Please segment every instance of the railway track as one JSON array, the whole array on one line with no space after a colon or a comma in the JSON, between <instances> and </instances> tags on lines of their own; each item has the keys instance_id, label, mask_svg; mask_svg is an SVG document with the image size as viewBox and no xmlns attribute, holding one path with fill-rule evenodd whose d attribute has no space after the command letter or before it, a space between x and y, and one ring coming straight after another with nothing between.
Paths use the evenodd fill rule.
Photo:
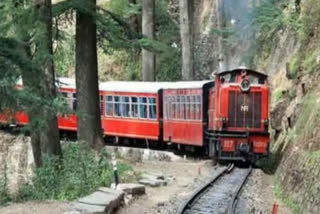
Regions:
<instances>
[{"instance_id":1,"label":"railway track","mask_svg":"<svg viewBox=\"0 0 320 214\"><path fill-rule=\"evenodd\" d=\"M188 201L185 202L181 208L178 213L181 214L230 214L234 214L236 210L237 200L242 188L244 185L252 170L252 168L243 169L237 168L232 164L223 169L213 178L206 184L195 192Z\"/></svg>"}]
</instances>

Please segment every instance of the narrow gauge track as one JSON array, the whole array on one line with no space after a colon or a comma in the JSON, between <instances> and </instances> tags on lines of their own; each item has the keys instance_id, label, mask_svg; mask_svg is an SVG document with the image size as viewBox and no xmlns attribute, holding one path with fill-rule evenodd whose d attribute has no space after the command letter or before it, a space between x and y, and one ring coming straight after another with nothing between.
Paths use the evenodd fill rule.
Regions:
<instances>
[{"instance_id":1,"label":"narrow gauge track","mask_svg":"<svg viewBox=\"0 0 320 214\"><path fill-rule=\"evenodd\" d=\"M206 184L193 194L189 200L185 202L181 208L178 213L181 214L231 214L235 213L236 203L237 205L237 200L242 188L244 185L252 170L252 168L243 169L235 167L231 164L227 167L226 167Z\"/></svg>"}]
</instances>

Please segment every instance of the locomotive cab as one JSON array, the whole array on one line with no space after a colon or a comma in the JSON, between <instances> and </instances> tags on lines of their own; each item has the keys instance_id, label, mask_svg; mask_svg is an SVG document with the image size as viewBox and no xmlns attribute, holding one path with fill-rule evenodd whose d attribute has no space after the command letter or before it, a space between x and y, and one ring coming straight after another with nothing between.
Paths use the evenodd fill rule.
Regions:
<instances>
[{"instance_id":1,"label":"locomotive cab","mask_svg":"<svg viewBox=\"0 0 320 214\"><path fill-rule=\"evenodd\" d=\"M267 79L267 75L256 71L245 68L237 68L237 69L221 72L216 75L216 83L215 87L211 89L209 97L209 124L208 129L209 147L209 155L218 159L252 161L269 156L269 137L268 126L269 92Z\"/></svg>"}]
</instances>

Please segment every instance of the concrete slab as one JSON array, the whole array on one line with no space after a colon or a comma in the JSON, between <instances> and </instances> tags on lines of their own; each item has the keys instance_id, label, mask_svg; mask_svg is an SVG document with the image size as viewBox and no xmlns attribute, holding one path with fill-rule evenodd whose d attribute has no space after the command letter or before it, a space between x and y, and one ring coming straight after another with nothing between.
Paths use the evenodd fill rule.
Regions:
<instances>
[{"instance_id":1,"label":"concrete slab","mask_svg":"<svg viewBox=\"0 0 320 214\"><path fill-rule=\"evenodd\" d=\"M145 185L153 187L165 186L167 185L167 181L163 180L155 179L157 180L151 179L143 179L139 180L139 183Z\"/></svg>"},{"instance_id":2,"label":"concrete slab","mask_svg":"<svg viewBox=\"0 0 320 214\"><path fill-rule=\"evenodd\" d=\"M95 192L90 195L84 197L79 199L74 203L74 207L78 210L87 212L92 213L103 213L105 212L110 213L118 207L119 207L124 200L124 192L118 190L114 190L109 188L101 187Z\"/></svg>"},{"instance_id":3,"label":"concrete slab","mask_svg":"<svg viewBox=\"0 0 320 214\"><path fill-rule=\"evenodd\" d=\"M118 184L117 189L118 190L120 190L128 194L130 194L134 196L138 195L142 195L145 194L145 186L141 184L127 183L120 183L122 184Z\"/></svg>"},{"instance_id":4,"label":"concrete slab","mask_svg":"<svg viewBox=\"0 0 320 214\"><path fill-rule=\"evenodd\" d=\"M73 205L74 208L82 213L99 214L105 214L106 208L105 210L105 206L94 205L90 204L86 204L79 202L74 202Z\"/></svg>"},{"instance_id":5,"label":"concrete slab","mask_svg":"<svg viewBox=\"0 0 320 214\"><path fill-rule=\"evenodd\" d=\"M81 212L79 211L68 211L66 212L62 213L64 214L81 214Z\"/></svg>"},{"instance_id":6,"label":"concrete slab","mask_svg":"<svg viewBox=\"0 0 320 214\"><path fill-rule=\"evenodd\" d=\"M166 179L163 175L157 175L147 174L143 174L141 177L143 178L139 180L139 183L145 185L153 187L166 186L168 181Z\"/></svg>"}]
</instances>

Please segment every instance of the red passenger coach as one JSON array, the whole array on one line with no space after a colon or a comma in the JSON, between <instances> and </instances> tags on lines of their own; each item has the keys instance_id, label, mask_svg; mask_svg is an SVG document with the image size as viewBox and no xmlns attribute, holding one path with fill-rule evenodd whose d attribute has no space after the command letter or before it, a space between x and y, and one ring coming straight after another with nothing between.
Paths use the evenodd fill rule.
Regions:
<instances>
[{"instance_id":1,"label":"red passenger coach","mask_svg":"<svg viewBox=\"0 0 320 214\"><path fill-rule=\"evenodd\" d=\"M197 146L204 146L204 140L207 118L208 92L210 87L212 87L214 83L213 81L194 81L192 82L181 82L173 83L168 87L163 90L164 103L163 108L164 115L163 120L163 127L164 141L186 145Z\"/></svg>"},{"instance_id":2,"label":"red passenger coach","mask_svg":"<svg viewBox=\"0 0 320 214\"><path fill-rule=\"evenodd\" d=\"M102 125L105 135L121 137L125 137L159 141L162 134L160 131L160 117L162 117L162 111L159 106L162 100L161 101L161 95L162 83L143 82L130 82L121 81L117 82L107 82L100 84L100 99L101 103Z\"/></svg>"},{"instance_id":3,"label":"red passenger coach","mask_svg":"<svg viewBox=\"0 0 320 214\"><path fill-rule=\"evenodd\" d=\"M56 84L60 94L64 97L66 105L72 110L75 112L77 108L77 102L76 89L75 80L71 78L63 78L59 77L61 78L57 78L57 84ZM74 114L71 114L67 115L58 115L57 118L58 122L58 126L60 130L71 131L77 131L77 116Z\"/></svg>"}]
</instances>

